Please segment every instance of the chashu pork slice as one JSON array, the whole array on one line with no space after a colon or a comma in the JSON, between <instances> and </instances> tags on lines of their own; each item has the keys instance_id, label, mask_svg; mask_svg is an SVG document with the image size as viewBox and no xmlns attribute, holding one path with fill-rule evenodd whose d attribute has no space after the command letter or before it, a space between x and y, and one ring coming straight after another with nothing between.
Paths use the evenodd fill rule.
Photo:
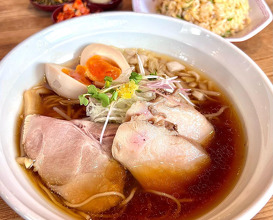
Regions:
<instances>
[{"instance_id":1,"label":"chashu pork slice","mask_svg":"<svg viewBox=\"0 0 273 220\"><path fill-rule=\"evenodd\" d=\"M116 161L111 158L108 152L111 152L112 141L118 126L110 124L106 133L108 136L108 141L104 143L104 148L110 148L105 151L99 143L97 135L98 131L104 125L91 122L78 120L74 121L66 121L38 115L30 115L25 118L23 128L22 145L23 145L26 155L34 161L34 170L37 171L44 182L51 190L58 194L66 201L73 204L78 204L99 193L112 191L123 192L125 177L125 171ZM84 205L78 207L78 209L98 213L107 210L120 202L119 196L105 196L93 200Z\"/></svg>"},{"instance_id":2,"label":"chashu pork slice","mask_svg":"<svg viewBox=\"0 0 273 220\"><path fill-rule=\"evenodd\" d=\"M128 110L126 114L126 119L127 121L136 116L141 120L151 120L156 123L162 120L169 122L175 125L177 132L181 135L189 139L191 139L201 144L205 144L209 142L213 136L214 132L214 129L211 123L199 112L193 107L186 103L171 102L170 100L164 99L157 103L146 102L144 101L139 101L133 104Z\"/></svg>"},{"instance_id":3,"label":"chashu pork slice","mask_svg":"<svg viewBox=\"0 0 273 220\"><path fill-rule=\"evenodd\" d=\"M81 120L75 119L77 120L72 120L73 123L82 130L89 136L91 136L95 138L98 142L100 139L101 134L103 127L104 123L96 123L88 120L84 120L80 119ZM117 130L119 126L119 124L107 124L107 126L104 132L102 142L101 148L107 153L110 158L112 158L112 152L111 152L113 140L115 136Z\"/></svg>"},{"instance_id":4,"label":"chashu pork slice","mask_svg":"<svg viewBox=\"0 0 273 220\"><path fill-rule=\"evenodd\" d=\"M210 163L210 158L202 147L198 144L192 142L177 134L177 132L168 130L164 127L158 127L142 120L131 120L120 125L115 136L112 148L113 157L126 167L145 189L161 191L161 192L172 193L181 191L203 171Z\"/></svg>"}]
</instances>

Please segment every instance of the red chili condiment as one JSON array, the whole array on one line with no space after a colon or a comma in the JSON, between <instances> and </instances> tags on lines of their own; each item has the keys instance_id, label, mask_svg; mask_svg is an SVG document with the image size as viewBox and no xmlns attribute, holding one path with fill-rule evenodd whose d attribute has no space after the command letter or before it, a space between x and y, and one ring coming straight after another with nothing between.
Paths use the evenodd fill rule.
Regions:
<instances>
[{"instance_id":1,"label":"red chili condiment","mask_svg":"<svg viewBox=\"0 0 273 220\"><path fill-rule=\"evenodd\" d=\"M71 18L80 16L89 14L90 13L90 9L86 6L86 3L83 3L82 0L74 0L76 1L72 4L65 4L63 7L63 8L62 12L59 13L57 17L57 22L58 22L69 19Z\"/></svg>"}]
</instances>

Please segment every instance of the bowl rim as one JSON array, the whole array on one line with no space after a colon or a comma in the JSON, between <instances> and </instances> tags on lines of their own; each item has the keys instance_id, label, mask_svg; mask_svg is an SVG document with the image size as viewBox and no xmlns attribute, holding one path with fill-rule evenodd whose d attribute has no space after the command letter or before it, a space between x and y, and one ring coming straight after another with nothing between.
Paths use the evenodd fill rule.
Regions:
<instances>
[{"instance_id":1,"label":"bowl rim","mask_svg":"<svg viewBox=\"0 0 273 220\"><path fill-rule=\"evenodd\" d=\"M14 48L1 60L0 65L0 74L2 68L7 60L15 54L21 47L39 36L49 32L61 26L66 26L70 23L76 23L80 22L80 19L90 19L90 16L103 17L123 17L125 16L144 17L148 18L153 17L159 20L163 19L172 22L179 22L182 24L191 26L194 25L188 22L165 16L161 15L151 14L146 14L131 12L103 12L105 13L100 13L86 16L78 17L78 20L74 19L67 20L50 26L34 34L26 39L20 43ZM18 200L16 196L4 185L0 178L0 194L3 200L16 212L20 215L29 219L29 217L38 217L35 219L39 219L39 215L35 210L30 210L25 204ZM254 206L256 210L259 210L265 205L272 195L273 191L273 176L270 182L260 195L237 216L238 218L242 219L246 217L252 218L257 212L253 209ZM266 84L272 94L273 94L273 86L268 78L260 68L250 57L237 47L231 43L227 41L221 37L201 27L196 27L207 34L224 44L225 46L230 47L237 53L245 59L256 69L260 76ZM14 202L17 202L17 206L13 205ZM0 157L2 157L1 153Z\"/></svg>"},{"instance_id":2,"label":"bowl rim","mask_svg":"<svg viewBox=\"0 0 273 220\"><path fill-rule=\"evenodd\" d=\"M259 1L259 2L263 8L264 12L268 13L268 17L259 25L251 31L245 35L241 37L232 37L222 38L230 42L240 42L245 41L251 38L257 34L261 31L272 22L273 18L272 12L271 11L265 0L257 0L255 1ZM150 11L147 11L149 12L142 10L142 8L140 6L141 3L144 3L146 5L147 5L149 1L145 0L132 0L132 5L133 11L137 12L138 13L154 13ZM156 0L153 0L153 2L156 2ZM165 16L164 14L163 16Z\"/></svg>"}]
</instances>

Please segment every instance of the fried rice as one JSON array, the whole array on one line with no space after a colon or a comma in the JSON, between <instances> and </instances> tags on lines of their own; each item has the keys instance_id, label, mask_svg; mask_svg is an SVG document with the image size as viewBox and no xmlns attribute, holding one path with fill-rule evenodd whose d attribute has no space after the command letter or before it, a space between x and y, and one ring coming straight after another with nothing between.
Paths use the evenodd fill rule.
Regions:
<instances>
[{"instance_id":1,"label":"fried rice","mask_svg":"<svg viewBox=\"0 0 273 220\"><path fill-rule=\"evenodd\" d=\"M157 8L159 13L170 16L179 18L188 21L205 28L215 33L224 37L228 37L241 30L245 28L250 21L249 16L249 5L248 0L158 0L158 6Z\"/></svg>"}]
</instances>

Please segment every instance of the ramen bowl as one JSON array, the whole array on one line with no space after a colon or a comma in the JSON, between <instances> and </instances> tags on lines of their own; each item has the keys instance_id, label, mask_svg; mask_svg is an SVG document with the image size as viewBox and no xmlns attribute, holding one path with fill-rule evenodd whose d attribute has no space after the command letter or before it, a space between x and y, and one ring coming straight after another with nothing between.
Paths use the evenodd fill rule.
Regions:
<instances>
[{"instance_id":1,"label":"ramen bowl","mask_svg":"<svg viewBox=\"0 0 273 220\"><path fill-rule=\"evenodd\" d=\"M58 63L63 63L79 56L82 49L87 45L94 42L112 45L122 48L143 48L171 56L180 59L205 73L219 85L234 105L242 121L247 138L247 152L245 166L237 183L225 199L210 211L204 214L200 219L250 219L265 205L272 195L273 189L273 140L272 136L273 124L273 89L272 85L266 76L256 64L245 54L233 45L220 37L210 32L189 23L165 16L124 12L120 13L104 13L85 16L66 21L53 25L34 35L17 46L0 63L0 86L1 90L0 103L0 163L1 167L0 176L0 187L1 197L20 215L25 219L53 219L58 220L71 218L59 210L36 190L15 159L18 154L16 146L16 121L21 108L22 93L27 89L38 83L43 78L44 72L43 63L49 62Z\"/></svg>"}]
</instances>

